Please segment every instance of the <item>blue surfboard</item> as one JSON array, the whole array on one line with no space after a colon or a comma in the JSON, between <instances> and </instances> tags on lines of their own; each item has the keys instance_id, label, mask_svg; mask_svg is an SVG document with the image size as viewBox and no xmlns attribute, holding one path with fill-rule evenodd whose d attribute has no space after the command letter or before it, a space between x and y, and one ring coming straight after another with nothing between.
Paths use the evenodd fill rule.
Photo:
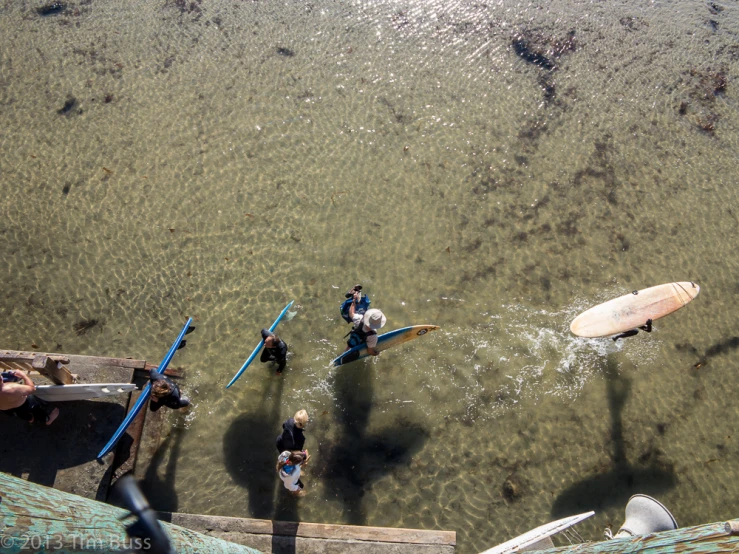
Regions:
<instances>
[{"instance_id":1,"label":"blue surfboard","mask_svg":"<svg viewBox=\"0 0 739 554\"><path fill-rule=\"evenodd\" d=\"M264 338L260 342L250 355L237 373L227 385L226 388L230 388L239 378L245 371L255 358L262 348L264 344ZM277 318L269 329L270 332L274 332L275 329L288 310L292 305L294 301L290 301Z\"/></svg>"},{"instance_id":2,"label":"blue surfboard","mask_svg":"<svg viewBox=\"0 0 739 554\"><path fill-rule=\"evenodd\" d=\"M410 341L424 335L433 330L439 329L439 327L434 325L418 325L395 330L378 336L377 351L382 351L394 346ZM362 343L343 353L332 361L330 365L332 367L341 366L365 357L369 355L367 348L366 343Z\"/></svg>"},{"instance_id":3,"label":"blue surfboard","mask_svg":"<svg viewBox=\"0 0 739 554\"><path fill-rule=\"evenodd\" d=\"M111 451L129 426L145 404L151 393L151 383L147 382L135 404L113 436L97 456L99 460ZM184 337L190 328L192 318L188 318L187 322L164 358L156 370L159 374L164 372L180 345Z\"/></svg>"}]
</instances>

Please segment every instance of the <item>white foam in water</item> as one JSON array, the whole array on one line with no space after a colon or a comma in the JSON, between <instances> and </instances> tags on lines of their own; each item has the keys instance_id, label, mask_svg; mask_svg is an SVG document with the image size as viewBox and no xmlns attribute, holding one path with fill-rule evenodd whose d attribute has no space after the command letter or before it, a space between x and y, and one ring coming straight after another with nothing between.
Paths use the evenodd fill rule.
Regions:
<instances>
[{"instance_id":1,"label":"white foam in water","mask_svg":"<svg viewBox=\"0 0 739 554\"><path fill-rule=\"evenodd\" d=\"M432 366L437 378L423 386L430 391L457 388L465 411L457 416L481 420L498 417L509 410L518 408L521 402L527 400L536 401L544 396L556 396L569 403L575 401L589 382L598 378L611 354L622 352L635 365L652 362L661 346L658 340L625 342L614 342L609 338L589 339L573 336L569 330L569 323L582 309L576 304L554 312L517 305L504 306L508 314L504 319L513 323L503 326L493 324L457 332L449 331L439 336L450 343L447 349L463 354L463 361L457 364L450 360L447 368ZM498 399L490 405L490 396Z\"/></svg>"}]
</instances>

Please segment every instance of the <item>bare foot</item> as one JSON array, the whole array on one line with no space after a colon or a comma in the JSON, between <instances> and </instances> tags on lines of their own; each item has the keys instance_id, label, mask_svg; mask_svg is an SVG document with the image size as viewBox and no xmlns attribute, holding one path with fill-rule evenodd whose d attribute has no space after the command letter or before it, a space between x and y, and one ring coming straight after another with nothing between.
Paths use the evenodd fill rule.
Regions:
<instances>
[{"instance_id":1,"label":"bare foot","mask_svg":"<svg viewBox=\"0 0 739 554\"><path fill-rule=\"evenodd\" d=\"M58 408L54 408L51 413L47 416L46 421L46 425L50 425L57 418L59 414L59 410Z\"/></svg>"}]
</instances>

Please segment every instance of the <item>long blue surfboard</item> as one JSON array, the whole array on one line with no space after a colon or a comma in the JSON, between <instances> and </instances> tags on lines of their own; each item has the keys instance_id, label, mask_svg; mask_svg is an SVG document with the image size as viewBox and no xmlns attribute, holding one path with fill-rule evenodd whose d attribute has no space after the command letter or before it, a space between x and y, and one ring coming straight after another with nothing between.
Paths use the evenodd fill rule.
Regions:
<instances>
[{"instance_id":1,"label":"long blue surfboard","mask_svg":"<svg viewBox=\"0 0 739 554\"><path fill-rule=\"evenodd\" d=\"M102 458L112 450L137 415L148 400L151 393L151 383L147 382L135 404L113 436L97 456L98 459ZM192 318L188 318L187 322L164 358L156 370L159 374L164 372L180 345L184 337L190 328Z\"/></svg>"},{"instance_id":2,"label":"long blue surfboard","mask_svg":"<svg viewBox=\"0 0 739 554\"><path fill-rule=\"evenodd\" d=\"M438 326L432 325L418 325L395 330L378 336L376 351L383 351L389 348L409 341L415 339L439 328ZM367 348L366 343L362 343L343 353L332 361L330 366L335 367L347 364L365 357L369 355Z\"/></svg>"},{"instance_id":3,"label":"long blue surfboard","mask_svg":"<svg viewBox=\"0 0 739 554\"><path fill-rule=\"evenodd\" d=\"M255 358L262 348L264 344L264 340L263 338L244 363L241 368L227 385L226 388L230 388L240 377L245 371ZM269 329L270 332L274 332L274 330L292 305L294 301L290 301L277 318Z\"/></svg>"}]
</instances>

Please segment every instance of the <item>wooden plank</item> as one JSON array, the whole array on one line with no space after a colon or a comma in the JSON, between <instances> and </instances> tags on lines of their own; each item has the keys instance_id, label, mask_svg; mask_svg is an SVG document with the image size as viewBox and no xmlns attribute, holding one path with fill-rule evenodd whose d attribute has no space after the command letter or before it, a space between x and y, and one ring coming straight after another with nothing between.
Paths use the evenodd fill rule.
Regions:
<instances>
[{"instance_id":1,"label":"wooden plank","mask_svg":"<svg viewBox=\"0 0 739 554\"><path fill-rule=\"evenodd\" d=\"M63 365L52 357L44 355L36 355L33 359L32 364L32 368L50 379L57 385L64 385L73 384L76 380L69 370Z\"/></svg>"},{"instance_id":2,"label":"wooden plank","mask_svg":"<svg viewBox=\"0 0 739 554\"><path fill-rule=\"evenodd\" d=\"M185 368L177 368L167 367L164 372L164 375L172 377L179 378L184 377ZM147 362L142 370L137 369L137 371L142 371L146 372L147 377L149 372L151 369L155 369L159 366Z\"/></svg>"},{"instance_id":3,"label":"wooden plank","mask_svg":"<svg viewBox=\"0 0 739 554\"><path fill-rule=\"evenodd\" d=\"M138 359L128 358L102 357L94 356L68 355L71 364L79 363L84 364L91 364L99 366L115 366L136 369L141 369L146 365L146 361Z\"/></svg>"},{"instance_id":4,"label":"wooden plank","mask_svg":"<svg viewBox=\"0 0 739 554\"><path fill-rule=\"evenodd\" d=\"M286 522L241 518L175 513L161 514L165 520L177 525L194 529L204 528L233 533L260 534L290 536L302 538L344 540L431 545L456 545L456 531L423 530L402 528L391 528L297 522Z\"/></svg>"}]
</instances>

